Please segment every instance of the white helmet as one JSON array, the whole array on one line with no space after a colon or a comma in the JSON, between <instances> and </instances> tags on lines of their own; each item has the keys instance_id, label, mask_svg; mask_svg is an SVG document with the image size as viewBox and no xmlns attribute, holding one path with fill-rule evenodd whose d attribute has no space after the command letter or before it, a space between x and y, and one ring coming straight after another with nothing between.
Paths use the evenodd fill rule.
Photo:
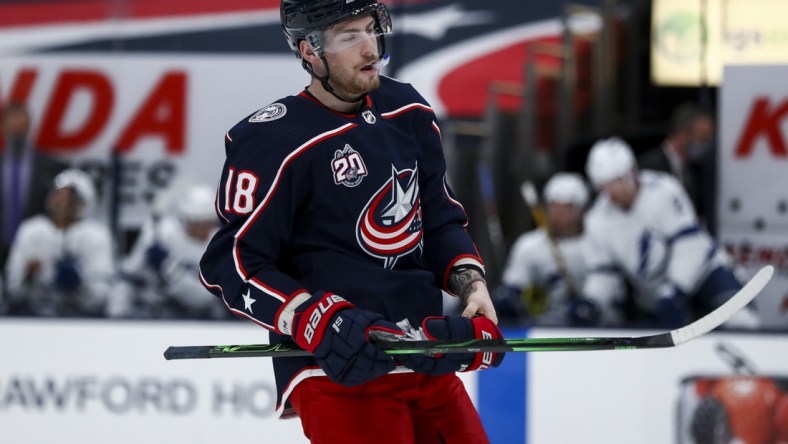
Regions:
<instances>
[{"instance_id":1,"label":"white helmet","mask_svg":"<svg viewBox=\"0 0 788 444\"><path fill-rule=\"evenodd\" d=\"M593 145L589 153L586 165L586 173L589 179L596 188L600 188L605 183L625 175L637 167L632 149L623 139L616 137L599 140Z\"/></svg>"},{"instance_id":2,"label":"white helmet","mask_svg":"<svg viewBox=\"0 0 788 444\"><path fill-rule=\"evenodd\" d=\"M580 175L572 173L557 173L551 177L545 186L543 193L545 202L569 203L581 208L585 207L589 197L588 191Z\"/></svg>"},{"instance_id":3,"label":"white helmet","mask_svg":"<svg viewBox=\"0 0 788 444\"><path fill-rule=\"evenodd\" d=\"M96 191L93 181L89 175L78 169L67 169L58 174L54 179L53 184L54 189L71 188L82 202L83 207L79 215L83 216L90 213L93 209L96 203Z\"/></svg>"},{"instance_id":4,"label":"white helmet","mask_svg":"<svg viewBox=\"0 0 788 444\"><path fill-rule=\"evenodd\" d=\"M217 219L215 207L215 194L212 187L205 185L194 185L186 190L182 198L178 201L176 209L179 218L185 222L193 222L215 220Z\"/></svg>"}]
</instances>

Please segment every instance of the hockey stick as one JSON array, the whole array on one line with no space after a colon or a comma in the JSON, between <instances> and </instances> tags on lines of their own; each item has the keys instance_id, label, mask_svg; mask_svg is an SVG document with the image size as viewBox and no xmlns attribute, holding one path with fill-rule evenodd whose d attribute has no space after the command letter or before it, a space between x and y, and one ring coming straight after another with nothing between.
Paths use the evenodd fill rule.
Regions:
<instances>
[{"instance_id":1,"label":"hockey stick","mask_svg":"<svg viewBox=\"0 0 788 444\"><path fill-rule=\"evenodd\" d=\"M454 353L565 351L582 351L661 348L676 346L701 336L722 324L756 297L773 276L774 268L770 265L762 268L744 287L725 303L699 320L680 328L667 332L637 337L586 337L564 338L535 338L491 340L445 341L389 341L375 343L390 355L422 353L429 354ZM277 357L306 356L310 354L294 345L278 344L258 344L252 345L200 346L171 346L163 353L167 360L183 359L246 357Z\"/></svg>"}]
</instances>

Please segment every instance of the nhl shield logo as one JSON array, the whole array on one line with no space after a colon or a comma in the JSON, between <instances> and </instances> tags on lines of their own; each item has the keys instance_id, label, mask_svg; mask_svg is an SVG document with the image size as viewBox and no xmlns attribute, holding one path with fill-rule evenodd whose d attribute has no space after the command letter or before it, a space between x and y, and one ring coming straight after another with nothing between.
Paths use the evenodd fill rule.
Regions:
<instances>
[{"instance_id":1,"label":"nhl shield logo","mask_svg":"<svg viewBox=\"0 0 788 444\"><path fill-rule=\"evenodd\" d=\"M369 124L375 124L376 122L376 118L374 114L369 110L366 110L362 112L362 116L365 121Z\"/></svg>"},{"instance_id":2,"label":"nhl shield logo","mask_svg":"<svg viewBox=\"0 0 788 444\"><path fill-rule=\"evenodd\" d=\"M249 122L256 123L262 122L266 122L278 119L284 116L287 110L285 105L278 103L274 103L256 112L253 116L249 118Z\"/></svg>"},{"instance_id":3,"label":"nhl shield logo","mask_svg":"<svg viewBox=\"0 0 788 444\"><path fill-rule=\"evenodd\" d=\"M392 166L392 177L374 194L362 211L357 221L356 236L360 247L369 255L382 259L386 268L392 269L399 258L409 254L423 245L423 229L417 168L398 170Z\"/></svg>"},{"instance_id":4,"label":"nhl shield logo","mask_svg":"<svg viewBox=\"0 0 788 444\"><path fill-rule=\"evenodd\" d=\"M354 187L360 184L362 180L367 174L367 169L359 153L347 144L340 150L336 150L331 165L335 184L341 184L350 187Z\"/></svg>"}]
</instances>

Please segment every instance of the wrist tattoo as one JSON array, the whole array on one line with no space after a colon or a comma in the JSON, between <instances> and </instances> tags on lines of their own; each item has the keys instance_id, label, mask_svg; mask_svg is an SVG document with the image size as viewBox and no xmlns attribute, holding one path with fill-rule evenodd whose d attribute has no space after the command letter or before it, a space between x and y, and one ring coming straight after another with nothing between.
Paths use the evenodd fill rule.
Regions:
<instances>
[{"instance_id":1,"label":"wrist tattoo","mask_svg":"<svg viewBox=\"0 0 788 444\"><path fill-rule=\"evenodd\" d=\"M463 304L465 304L475 282L481 282L486 286L486 281L481 273L478 269L469 267L463 268L457 267L450 273L447 284L448 290L457 296Z\"/></svg>"}]
</instances>

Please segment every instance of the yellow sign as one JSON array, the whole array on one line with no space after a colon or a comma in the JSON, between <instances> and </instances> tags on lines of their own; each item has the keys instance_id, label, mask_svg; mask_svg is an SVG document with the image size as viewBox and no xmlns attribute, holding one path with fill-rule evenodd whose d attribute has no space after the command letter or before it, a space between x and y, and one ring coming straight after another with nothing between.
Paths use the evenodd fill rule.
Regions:
<instances>
[{"instance_id":1,"label":"yellow sign","mask_svg":"<svg viewBox=\"0 0 788 444\"><path fill-rule=\"evenodd\" d=\"M723 67L727 64L763 64L788 63L788 0L654 0L652 7L652 27L651 75L654 83L660 85L675 86L720 85Z\"/></svg>"}]
</instances>

